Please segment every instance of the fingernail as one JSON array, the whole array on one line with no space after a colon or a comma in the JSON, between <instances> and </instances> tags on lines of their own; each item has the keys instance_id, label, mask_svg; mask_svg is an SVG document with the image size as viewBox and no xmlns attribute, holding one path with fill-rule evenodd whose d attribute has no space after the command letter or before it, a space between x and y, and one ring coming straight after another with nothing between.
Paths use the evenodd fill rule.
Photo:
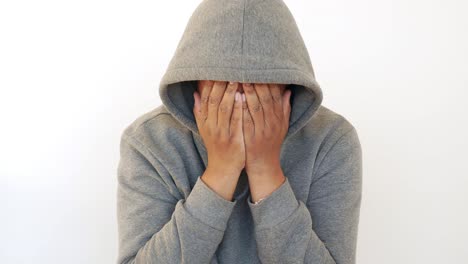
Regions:
<instances>
[{"instance_id":1,"label":"fingernail","mask_svg":"<svg viewBox=\"0 0 468 264\"><path fill-rule=\"evenodd\" d=\"M245 102L246 100L245 94L243 92L242 97L242 101Z\"/></svg>"},{"instance_id":2,"label":"fingernail","mask_svg":"<svg viewBox=\"0 0 468 264\"><path fill-rule=\"evenodd\" d=\"M239 101L240 97L240 93L238 92L236 92L235 97L235 101Z\"/></svg>"},{"instance_id":3,"label":"fingernail","mask_svg":"<svg viewBox=\"0 0 468 264\"><path fill-rule=\"evenodd\" d=\"M242 85L247 86L251 86L251 83L245 83Z\"/></svg>"}]
</instances>

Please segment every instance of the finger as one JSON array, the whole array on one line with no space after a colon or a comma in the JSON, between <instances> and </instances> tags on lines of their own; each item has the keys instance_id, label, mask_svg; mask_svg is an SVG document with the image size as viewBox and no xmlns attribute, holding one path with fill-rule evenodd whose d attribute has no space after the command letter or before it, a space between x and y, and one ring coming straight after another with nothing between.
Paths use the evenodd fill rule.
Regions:
<instances>
[{"instance_id":1,"label":"finger","mask_svg":"<svg viewBox=\"0 0 468 264\"><path fill-rule=\"evenodd\" d=\"M242 95L242 103L243 115L242 113L243 119L242 117L243 123L243 133L245 142L251 142L253 137L255 134L255 129L254 122L251 115L250 114L246 99L245 92Z\"/></svg>"},{"instance_id":2,"label":"finger","mask_svg":"<svg viewBox=\"0 0 468 264\"><path fill-rule=\"evenodd\" d=\"M292 92L290 89L286 89L284 92L283 97L283 103L282 101L283 107L283 111L285 123L289 126L289 122L291 109L290 98Z\"/></svg>"},{"instance_id":3,"label":"finger","mask_svg":"<svg viewBox=\"0 0 468 264\"><path fill-rule=\"evenodd\" d=\"M230 127L229 125L230 133L230 137L236 138L241 135L242 135L242 120L243 122L242 115L243 114L242 101L241 95L239 92L235 92L235 100L233 108L232 115L230 119Z\"/></svg>"},{"instance_id":4,"label":"finger","mask_svg":"<svg viewBox=\"0 0 468 264\"><path fill-rule=\"evenodd\" d=\"M229 82L223 96L219 106L218 113L218 127L223 135L227 137L230 135L230 125L233 106L237 89L237 82Z\"/></svg>"},{"instance_id":5,"label":"finger","mask_svg":"<svg viewBox=\"0 0 468 264\"><path fill-rule=\"evenodd\" d=\"M193 111L196 122L199 129L201 129L200 128L199 124L203 124L204 120L202 120L201 115L201 114L200 95L199 95L198 91L194 91L193 95L194 99L194 104Z\"/></svg>"},{"instance_id":6,"label":"finger","mask_svg":"<svg viewBox=\"0 0 468 264\"><path fill-rule=\"evenodd\" d=\"M264 130L264 115L261 103L260 102L256 92L253 84L246 83L243 87L249 112L254 124L255 128L255 132L261 133L259 132Z\"/></svg>"},{"instance_id":7,"label":"finger","mask_svg":"<svg viewBox=\"0 0 468 264\"><path fill-rule=\"evenodd\" d=\"M218 109L222 98L225 91L227 82L223 81L215 81L211 90L211 92L209 96L208 105L208 114L207 125L212 128L217 128L218 126Z\"/></svg>"},{"instance_id":8,"label":"finger","mask_svg":"<svg viewBox=\"0 0 468 264\"><path fill-rule=\"evenodd\" d=\"M209 96L213 86L214 82L209 80L200 80L198 84L200 86L202 86L200 98L200 120L202 120L204 124L208 117L208 104Z\"/></svg>"},{"instance_id":9,"label":"finger","mask_svg":"<svg viewBox=\"0 0 468 264\"><path fill-rule=\"evenodd\" d=\"M282 119L283 115L282 97L280 85L278 84L270 84L269 87L270 87L270 91L272 95L273 101L273 105L274 111L276 115L279 119Z\"/></svg>"},{"instance_id":10,"label":"finger","mask_svg":"<svg viewBox=\"0 0 468 264\"><path fill-rule=\"evenodd\" d=\"M265 127L270 127L270 124L272 124L276 122L276 117L273 106L273 100L271 92L268 84L255 84L254 88L255 88L257 94L263 110L264 116Z\"/></svg>"}]
</instances>

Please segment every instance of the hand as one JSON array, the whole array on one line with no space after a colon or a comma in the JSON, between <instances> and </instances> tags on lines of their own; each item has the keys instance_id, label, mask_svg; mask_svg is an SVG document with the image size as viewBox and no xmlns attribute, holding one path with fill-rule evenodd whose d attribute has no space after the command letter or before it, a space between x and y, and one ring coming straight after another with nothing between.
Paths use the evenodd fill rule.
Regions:
<instances>
[{"instance_id":1,"label":"hand","mask_svg":"<svg viewBox=\"0 0 468 264\"><path fill-rule=\"evenodd\" d=\"M282 96L279 84L244 84L243 88L246 102L243 102L243 129L246 148L246 171L250 177L255 177L258 175L278 175L281 169L280 164L280 156L282 144L289 128L289 121L291 106L289 101L291 93L290 89L286 89Z\"/></svg>"},{"instance_id":2,"label":"hand","mask_svg":"<svg viewBox=\"0 0 468 264\"><path fill-rule=\"evenodd\" d=\"M240 93L237 93L238 83L229 84L223 81L215 81L203 80L198 83L203 86L201 97L197 90L194 94L195 105L193 110L199 132L207 149L208 161L208 166L211 170L219 173L239 176L245 165L245 150L244 139L242 131L242 103ZM238 100L234 101L236 96L238 96Z\"/></svg>"}]
</instances>

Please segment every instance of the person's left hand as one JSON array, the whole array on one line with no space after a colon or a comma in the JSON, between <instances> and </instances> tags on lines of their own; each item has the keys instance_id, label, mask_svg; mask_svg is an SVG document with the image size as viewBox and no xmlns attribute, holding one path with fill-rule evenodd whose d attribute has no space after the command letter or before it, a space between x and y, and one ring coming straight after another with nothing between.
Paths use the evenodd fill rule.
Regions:
<instances>
[{"instance_id":1,"label":"person's left hand","mask_svg":"<svg viewBox=\"0 0 468 264\"><path fill-rule=\"evenodd\" d=\"M243 84L244 95L246 100L243 104L243 126L244 140L246 148L246 164L245 168L249 177L259 177L271 175L278 175L279 169L281 172L280 159L281 147L289 127L289 121L291 108L290 101L291 90L285 89L283 94L281 94L280 84Z\"/></svg>"}]
</instances>

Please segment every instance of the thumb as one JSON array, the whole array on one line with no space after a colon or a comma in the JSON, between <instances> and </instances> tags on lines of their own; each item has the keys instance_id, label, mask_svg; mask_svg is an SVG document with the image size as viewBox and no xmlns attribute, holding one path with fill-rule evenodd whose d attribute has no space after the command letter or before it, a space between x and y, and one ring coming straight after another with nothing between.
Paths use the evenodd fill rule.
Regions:
<instances>
[{"instance_id":1,"label":"thumb","mask_svg":"<svg viewBox=\"0 0 468 264\"><path fill-rule=\"evenodd\" d=\"M287 120L289 124L290 111L291 112L290 98L292 91L289 89L288 89L284 92L282 104L283 106L283 112L285 120Z\"/></svg>"},{"instance_id":2,"label":"thumb","mask_svg":"<svg viewBox=\"0 0 468 264\"><path fill-rule=\"evenodd\" d=\"M195 118L198 119L201 108L200 105L200 96L198 92L196 90L193 94L194 98L194 105L193 110Z\"/></svg>"},{"instance_id":3,"label":"thumb","mask_svg":"<svg viewBox=\"0 0 468 264\"><path fill-rule=\"evenodd\" d=\"M230 135L235 138L242 137L243 133L242 120L242 112L243 108L242 107L242 103L241 94L237 91L235 95L235 100L232 113L230 124Z\"/></svg>"},{"instance_id":4,"label":"thumb","mask_svg":"<svg viewBox=\"0 0 468 264\"><path fill-rule=\"evenodd\" d=\"M196 90L194 93L193 91L193 99L195 100L195 104L193 106L193 110L198 112L199 110L200 112L200 96Z\"/></svg>"}]
</instances>

